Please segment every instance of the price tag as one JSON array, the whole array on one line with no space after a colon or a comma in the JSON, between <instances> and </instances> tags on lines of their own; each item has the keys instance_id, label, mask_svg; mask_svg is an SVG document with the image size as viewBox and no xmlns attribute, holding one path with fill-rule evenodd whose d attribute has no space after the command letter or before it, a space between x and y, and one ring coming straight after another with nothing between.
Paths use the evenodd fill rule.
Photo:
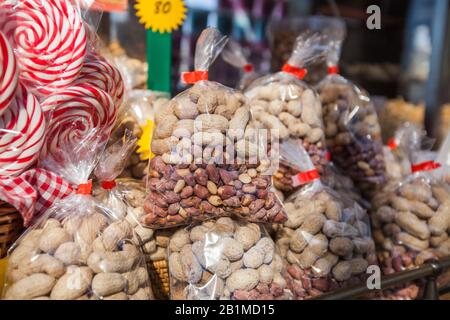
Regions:
<instances>
[{"instance_id":1,"label":"price tag","mask_svg":"<svg viewBox=\"0 0 450 320\"><path fill-rule=\"evenodd\" d=\"M181 26L185 18L187 10L183 1L181 0L137 0L135 7L139 22L144 25L146 29L150 29L154 32L158 32L163 33L175 31Z\"/></svg>"}]
</instances>

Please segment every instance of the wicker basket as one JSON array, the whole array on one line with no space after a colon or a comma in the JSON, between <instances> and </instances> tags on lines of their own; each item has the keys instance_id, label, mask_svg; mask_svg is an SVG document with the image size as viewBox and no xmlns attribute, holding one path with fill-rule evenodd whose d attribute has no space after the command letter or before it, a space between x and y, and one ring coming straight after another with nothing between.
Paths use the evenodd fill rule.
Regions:
<instances>
[{"instance_id":1,"label":"wicker basket","mask_svg":"<svg viewBox=\"0 0 450 320\"><path fill-rule=\"evenodd\" d=\"M166 260L160 260L158 261L149 261L147 264L149 271L150 278L155 299L162 300L168 300L170 291L169 286L170 286L169 282L169 278L167 262Z\"/></svg>"},{"instance_id":2,"label":"wicker basket","mask_svg":"<svg viewBox=\"0 0 450 320\"><path fill-rule=\"evenodd\" d=\"M23 229L23 221L21 216L14 207L4 202L0 201L0 258L5 257L9 248L20 235Z\"/></svg>"}]
</instances>

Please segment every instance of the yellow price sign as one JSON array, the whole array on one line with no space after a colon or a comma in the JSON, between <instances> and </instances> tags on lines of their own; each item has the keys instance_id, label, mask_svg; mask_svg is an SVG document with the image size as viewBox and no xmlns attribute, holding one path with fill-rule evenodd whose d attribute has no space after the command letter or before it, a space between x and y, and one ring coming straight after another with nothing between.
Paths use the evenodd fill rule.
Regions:
<instances>
[{"instance_id":1,"label":"yellow price sign","mask_svg":"<svg viewBox=\"0 0 450 320\"><path fill-rule=\"evenodd\" d=\"M146 29L150 29L154 32L158 32L162 33L167 32L171 32L178 29L182 24L186 16L187 8L182 0L137 0L137 3L135 4L136 14L139 18L139 22L144 25Z\"/></svg>"}]
</instances>

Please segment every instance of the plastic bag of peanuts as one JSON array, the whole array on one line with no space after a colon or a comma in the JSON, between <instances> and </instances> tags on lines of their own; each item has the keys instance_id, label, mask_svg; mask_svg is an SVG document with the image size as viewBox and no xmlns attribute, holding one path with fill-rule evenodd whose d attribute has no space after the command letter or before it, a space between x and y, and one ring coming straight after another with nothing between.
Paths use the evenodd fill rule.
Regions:
<instances>
[{"instance_id":1,"label":"plastic bag of peanuts","mask_svg":"<svg viewBox=\"0 0 450 320\"><path fill-rule=\"evenodd\" d=\"M377 255L385 275L416 267L421 265L430 260L435 260L450 255L450 186L442 180L436 179L433 175L433 171L441 166L437 163L425 157L428 154L420 151L425 135L424 131L417 130L412 132L405 143L406 149L411 165L411 174L403 179L395 185L387 188L376 195L373 200L373 211L371 215L373 235L377 248ZM390 293L393 297L399 299L415 299L421 295L421 285L413 283Z\"/></svg>"},{"instance_id":2,"label":"plastic bag of peanuts","mask_svg":"<svg viewBox=\"0 0 450 320\"><path fill-rule=\"evenodd\" d=\"M250 63L243 49L239 43L231 39L230 39L227 44L222 53L222 57L224 61L235 67L243 73L238 84L236 87L240 90L244 90L255 80L260 76L254 69L254 65Z\"/></svg>"},{"instance_id":3,"label":"plastic bag of peanuts","mask_svg":"<svg viewBox=\"0 0 450 320\"><path fill-rule=\"evenodd\" d=\"M369 197L381 187L386 180L381 131L376 112L369 96L365 92L343 77L338 74L338 63L342 41L329 38L327 54L328 74L316 87L321 99L326 141L326 145L331 154L333 162L344 172L348 173L358 188L362 190L363 195Z\"/></svg>"},{"instance_id":4,"label":"plastic bag of peanuts","mask_svg":"<svg viewBox=\"0 0 450 320\"><path fill-rule=\"evenodd\" d=\"M98 130L93 130L83 138L81 145L60 146L60 152L46 156L42 163L75 186L73 193L62 199L58 200L17 240L8 253L8 263L3 299L38 300L125 300L132 299L145 300L153 298L143 256L135 241L135 233L126 220L118 219L115 213L91 196L92 182L88 180L96 164L99 155L104 148L104 138Z\"/></svg>"},{"instance_id":5,"label":"plastic bag of peanuts","mask_svg":"<svg viewBox=\"0 0 450 320\"><path fill-rule=\"evenodd\" d=\"M171 299L208 300L260 300L289 299L292 295L286 287L286 282L281 274L283 267L282 261L275 249L275 244L261 225L232 219L228 217L224 217L217 219L209 220L197 225L177 231L171 238L169 242L169 272L171 280Z\"/></svg>"},{"instance_id":6,"label":"plastic bag of peanuts","mask_svg":"<svg viewBox=\"0 0 450 320\"><path fill-rule=\"evenodd\" d=\"M317 34L304 33L297 38L294 49L289 59L280 72L262 77L254 81L248 88L245 93L250 100L255 128L269 128L272 134L277 134L280 140L280 145L287 139L294 139L306 149L321 173L325 162L325 148L324 131L322 121L322 109L319 97L314 90L302 81L307 72L305 66L318 57L318 46L321 39ZM296 173L293 168L280 163L279 167L273 177L275 187L288 194L294 190L291 177Z\"/></svg>"},{"instance_id":7,"label":"plastic bag of peanuts","mask_svg":"<svg viewBox=\"0 0 450 320\"><path fill-rule=\"evenodd\" d=\"M109 146L102 155L96 168L94 174L98 181L97 188L94 188L94 196L99 200L116 215L116 218L125 219L134 230L136 237L136 244L140 246L143 252L148 270L155 270L153 263L167 260L167 250L168 236L175 231L155 230L144 226L139 222L144 214L145 216L144 205L146 194L146 190L143 181L129 178L121 179L114 178L119 175L129 155L134 149L135 138L130 136L128 132L121 140ZM160 289L165 279L159 278L157 272L150 273L152 287L156 298L166 298L161 295Z\"/></svg>"},{"instance_id":8,"label":"plastic bag of peanuts","mask_svg":"<svg viewBox=\"0 0 450 320\"><path fill-rule=\"evenodd\" d=\"M377 264L374 245L371 234L369 217L364 209L353 200L331 189L322 182L306 151L302 148L299 160L300 173L294 179L304 186L287 199L284 204L289 219L277 230L276 243L282 257L287 264L285 276L288 284L296 299L307 299L341 288L366 281L366 270L370 265Z\"/></svg>"},{"instance_id":9,"label":"plastic bag of peanuts","mask_svg":"<svg viewBox=\"0 0 450 320\"><path fill-rule=\"evenodd\" d=\"M327 161L323 168L322 173L320 176L325 185L338 192L356 201L364 207L366 208L371 205L363 199L358 189L357 190L350 178L342 174L329 158L328 154L326 157ZM287 167L292 168L292 172L296 172L291 178L293 187L297 190L305 185L301 183L298 178L301 173L302 162L304 158L303 152L304 148L292 139L288 139L282 144L281 144L279 149L280 153L280 162L284 164Z\"/></svg>"},{"instance_id":10,"label":"plastic bag of peanuts","mask_svg":"<svg viewBox=\"0 0 450 320\"><path fill-rule=\"evenodd\" d=\"M422 136L421 148L430 150L434 142L432 139L426 138L426 132L419 125L409 122L405 122L396 129L393 137L389 139L387 144L384 148L385 161L386 165L386 173L389 180L389 184L398 183L401 179L410 175L411 173L411 163L407 152L409 147L408 144L410 141L411 137L418 136Z\"/></svg>"},{"instance_id":11,"label":"plastic bag of peanuts","mask_svg":"<svg viewBox=\"0 0 450 320\"><path fill-rule=\"evenodd\" d=\"M233 214L252 222L277 222L285 220L286 216L276 195L270 191L271 181L271 170L270 152L263 139L258 139L259 133L249 127L251 114L249 104L244 95L239 92L207 79L209 67L226 44L226 39L215 28L208 28L202 32L197 43L195 59L195 71L183 73L183 80L194 85L175 97L156 115L156 127L152 141L152 152L156 155L150 162L147 186L149 192L145 206L146 215L142 220L144 224L156 228L161 228L189 224L193 221L201 221L214 217L227 216Z\"/></svg>"}]
</instances>

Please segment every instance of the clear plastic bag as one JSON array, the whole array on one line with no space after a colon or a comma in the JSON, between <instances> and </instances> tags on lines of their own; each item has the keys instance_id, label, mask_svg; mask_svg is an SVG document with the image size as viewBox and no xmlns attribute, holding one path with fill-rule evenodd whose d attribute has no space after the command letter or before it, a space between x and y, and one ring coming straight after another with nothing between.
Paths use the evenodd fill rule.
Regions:
<instances>
[{"instance_id":1,"label":"clear plastic bag","mask_svg":"<svg viewBox=\"0 0 450 320\"><path fill-rule=\"evenodd\" d=\"M268 32L268 37L270 44L272 56L271 67L273 71L279 70L284 63L289 59L295 44L296 37L303 32L310 31L327 36L331 36L336 39L344 39L346 32L346 25L344 19L327 16L309 16L307 17L284 17L280 20L275 20L271 21L267 28ZM326 59L319 58L310 66L310 72L305 78L306 82L312 84L318 83L326 74Z\"/></svg>"},{"instance_id":2,"label":"clear plastic bag","mask_svg":"<svg viewBox=\"0 0 450 320\"><path fill-rule=\"evenodd\" d=\"M233 66L242 71L242 75L240 81L236 87L240 90L244 90L255 80L261 76L256 72L255 72L253 64L250 63L247 58L243 48L234 40L230 39L227 45L224 49L222 53L222 58L228 63Z\"/></svg>"},{"instance_id":3,"label":"clear plastic bag","mask_svg":"<svg viewBox=\"0 0 450 320\"><path fill-rule=\"evenodd\" d=\"M304 187L289 197L284 204L289 218L277 232L276 243L282 257L288 264L286 276L289 287L297 299L308 299L324 293L365 281L367 267L376 263L376 258L374 245L371 235L369 217L364 209L355 201L342 194L336 192L321 182L318 174L304 148L301 157L298 161L301 165L301 172L298 177L299 182L303 183Z\"/></svg>"},{"instance_id":4,"label":"clear plastic bag","mask_svg":"<svg viewBox=\"0 0 450 320\"><path fill-rule=\"evenodd\" d=\"M81 143L61 145L61 153L55 156L46 154L42 163L76 186L76 192L61 200L56 201L16 242L9 251L8 264L3 299L44 299L68 300L77 299L102 299L107 300L150 299L152 295L142 253L136 244L134 231L125 220L118 219L114 213L91 196L92 182L88 179L104 146L104 137L96 130L92 130L86 135ZM52 143L51 139L45 143Z\"/></svg>"},{"instance_id":5,"label":"clear plastic bag","mask_svg":"<svg viewBox=\"0 0 450 320\"><path fill-rule=\"evenodd\" d=\"M282 261L276 251L274 242L267 234L263 227L257 224L240 221L234 221L230 218L225 217L215 220L210 220L198 225L177 231L170 239L169 246L169 270L171 282L171 299L206 300L273 300L288 299L291 295L281 274L283 267Z\"/></svg>"},{"instance_id":6,"label":"clear plastic bag","mask_svg":"<svg viewBox=\"0 0 450 320\"><path fill-rule=\"evenodd\" d=\"M301 80L306 73L305 66L316 58L321 39L317 34L304 33L297 38L295 46L291 56L287 63L283 66L283 71L262 77L254 81L248 88L244 94L249 98L255 127L269 128L273 133L278 132L281 146L286 139L292 138L305 147L321 173L325 162L325 148L324 131L322 121L322 109L319 97L314 90ZM292 168L280 163L280 167L274 175L274 184L276 188L288 193L295 189L292 185L291 178L295 173Z\"/></svg>"},{"instance_id":7,"label":"clear plastic bag","mask_svg":"<svg viewBox=\"0 0 450 320\"><path fill-rule=\"evenodd\" d=\"M389 187L376 195L373 200L373 211L371 215L374 239L377 246L377 253L384 274L389 274L416 267L428 261L450 255L450 241L449 237L450 229L450 186L443 181L433 177L432 171L440 166L429 158L424 158L427 154L419 151L423 142L424 131L413 131L405 140L405 151L411 163L411 174L403 179L395 185ZM394 292L396 298L415 299L420 295L420 285L411 284Z\"/></svg>"},{"instance_id":8,"label":"clear plastic bag","mask_svg":"<svg viewBox=\"0 0 450 320\"><path fill-rule=\"evenodd\" d=\"M327 147L330 151L333 162L344 172L348 173L355 183L362 191L364 195L369 196L382 187L386 179L385 166L383 154L383 147L381 137L381 131L376 112L369 96L345 78L337 74L337 55L334 51L340 48L332 45L328 52L329 66L329 73L316 87L322 101L323 119Z\"/></svg>"},{"instance_id":9,"label":"clear plastic bag","mask_svg":"<svg viewBox=\"0 0 450 320\"><path fill-rule=\"evenodd\" d=\"M149 176L147 183L149 193L145 207L147 214L143 221L146 225L159 228L190 224L191 222L233 214L253 222L278 222L286 219L281 205L274 193L270 192L271 180L271 161L266 139L259 139L260 135L266 133L253 130L249 125L251 116L248 102L241 92L226 87L218 83L206 80L209 67L225 45L226 40L216 29L208 28L201 34L197 44L195 64L196 70L183 75L184 80L195 85L173 98L155 117L156 125L152 140L152 151L156 156L150 161Z\"/></svg>"},{"instance_id":10,"label":"clear plastic bag","mask_svg":"<svg viewBox=\"0 0 450 320\"><path fill-rule=\"evenodd\" d=\"M97 193L96 197L102 202L104 206L110 209L110 211L117 215L116 218L121 219L125 217L127 213L127 205L122 194L118 188L116 188L116 179L123 170L126 163L131 153L135 147L136 137L131 136L130 132L127 132L121 140L109 146L102 154L94 171L94 175L97 179L101 187L101 191Z\"/></svg>"},{"instance_id":11,"label":"clear plastic bag","mask_svg":"<svg viewBox=\"0 0 450 320\"><path fill-rule=\"evenodd\" d=\"M422 137L422 146L426 149L431 148L432 141L430 139L424 140L426 132L416 124L408 122L404 122L395 132L394 137L390 138L387 146L384 147L384 152L387 176L389 177L390 183L394 182L394 183L398 182L402 178L411 174L411 164L407 152L409 146L407 145L413 135L417 137Z\"/></svg>"}]
</instances>

